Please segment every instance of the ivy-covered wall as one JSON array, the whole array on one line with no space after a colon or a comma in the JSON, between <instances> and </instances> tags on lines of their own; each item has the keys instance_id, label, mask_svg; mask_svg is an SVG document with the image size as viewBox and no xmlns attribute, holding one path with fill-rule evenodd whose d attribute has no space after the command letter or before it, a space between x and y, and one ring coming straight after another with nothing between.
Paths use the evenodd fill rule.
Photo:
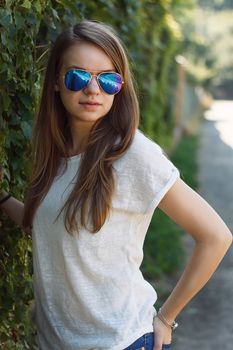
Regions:
<instances>
[{"instance_id":1,"label":"ivy-covered wall","mask_svg":"<svg viewBox=\"0 0 233 350\"><path fill-rule=\"evenodd\" d=\"M179 52L182 41L181 32L176 20L182 13L182 10L191 4L193 0L98 0L94 1L52 0L0 0L0 162L5 168L5 179L1 187L10 192L21 201L23 200L31 165L31 131L40 95L40 88L50 45L63 28L83 18L100 20L111 24L115 27L129 51L132 66L138 85L140 93L141 117L141 129L145 130L151 137L160 142L164 135L171 132L173 123L171 109L171 102L176 81L176 75L174 56ZM32 263L31 238L26 236L22 231L1 212L0 213L0 338L0 347L6 350L19 349L33 349L33 331L30 319L29 306L30 302L33 298L32 279Z\"/></svg>"}]
</instances>

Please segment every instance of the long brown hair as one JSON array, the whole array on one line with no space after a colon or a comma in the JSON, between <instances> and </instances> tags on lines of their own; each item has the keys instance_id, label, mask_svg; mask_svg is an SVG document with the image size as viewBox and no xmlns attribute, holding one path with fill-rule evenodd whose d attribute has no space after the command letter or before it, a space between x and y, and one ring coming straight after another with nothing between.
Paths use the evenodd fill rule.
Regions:
<instances>
[{"instance_id":1,"label":"long brown hair","mask_svg":"<svg viewBox=\"0 0 233 350\"><path fill-rule=\"evenodd\" d=\"M88 203L92 218L93 228L92 233L98 232L103 225L110 210L112 197L115 187L112 163L123 155L130 145L139 124L139 106L135 81L129 64L127 50L117 35L113 27L95 20L82 20L81 22L67 29L60 34L52 47L46 70L39 109L33 131L32 141L33 169L26 197L22 224L24 228L32 225L34 215L40 203L47 193L57 173L61 158L65 158L65 171L67 166L68 149L67 145L70 144L71 135L65 110L58 91L54 91L57 75L62 64L62 57L67 49L81 41L93 43L101 47L111 59L116 69L123 77L125 83L119 93L114 96L113 104L110 110L106 115L95 122L90 131L85 151L82 155L76 183L65 204L61 209L59 215L65 208L65 226L68 233L73 234L73 230L79 231L79 225L75 217L79 210L81 226L87 228L86 222Z\"/></svg>"}]
</instances>

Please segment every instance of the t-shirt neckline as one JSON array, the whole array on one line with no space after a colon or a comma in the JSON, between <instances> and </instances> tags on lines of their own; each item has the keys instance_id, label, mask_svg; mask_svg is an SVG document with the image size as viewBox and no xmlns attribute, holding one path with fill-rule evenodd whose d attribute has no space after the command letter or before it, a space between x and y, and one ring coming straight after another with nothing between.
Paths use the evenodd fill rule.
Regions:
<instances>
[{"instance_id":1,"label":"t-shirt neckline","mask_svg":"<svg viewBox=\"0 0 233 350\"><path fill-rule=\"evenodd\" d=\"M70 161L80 158L83 153L84 152L80 153L76 155L68 157L61 157L62 160L68 159L66 160Z\"/></svg>"}]
</instances>

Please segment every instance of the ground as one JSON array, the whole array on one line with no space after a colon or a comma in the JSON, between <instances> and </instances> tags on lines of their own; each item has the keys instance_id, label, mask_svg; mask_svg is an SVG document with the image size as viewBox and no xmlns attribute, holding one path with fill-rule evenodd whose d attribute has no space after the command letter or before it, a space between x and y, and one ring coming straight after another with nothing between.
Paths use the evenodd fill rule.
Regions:
<instances>
[{"instance_id":1,"label":"ground","mask_svg":"<svg viewBox=\"0 0 233 350\"><path fill-rule=\"evenodd\" d=\"M183 310L178 317L179 326L173 335L173 350L210 350L217 349L232 350L233 346L233 273L232 269L233 265L233 246L231 246L218 268L214 274L204 287ZM205 119L201 129L201 141L198 156L199 172L198 177L199 185L197 191L217 212L222 218L233 233L233 102L223 101L216 101L210 110L205 115ZM194 242L186 233L183 240L186 253L188 258L191 253Z\"/></svg>"}]
</instances>

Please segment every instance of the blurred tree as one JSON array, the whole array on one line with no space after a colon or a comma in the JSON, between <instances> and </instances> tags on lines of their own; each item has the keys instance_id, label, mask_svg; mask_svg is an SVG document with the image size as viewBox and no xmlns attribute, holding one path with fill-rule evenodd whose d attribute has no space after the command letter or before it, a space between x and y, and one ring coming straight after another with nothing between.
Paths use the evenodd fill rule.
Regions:
<instances>
[{"instance_id":1,"label":"blurred tree","mask_svg":"<svg viewBox=\"0 0 233 350\"><path fill-rule=\"evenodd\" d=\"M186 66L186 70L188 74L189 82L195 85L196 84L201 85L206 88L210 88L212 80L216 73L216 67L217 57L214 52L213 47L214 42L205 36L205 30L203 30L204 17L197 6L196 11L187 9L184 16L179 17L178 21L182 30L183 43L182 48L182 55L187 59Z\"/></svg>"},{"instance_id":2,"label":"blurred tree","mask_svg":"<svg viewBox=\"0 0 233 350\"><path fill-rule=\"evenodd\" d=\"M201 7L205 8L209 8L217 10L229 9L233 9L233 0L198 0L197 2Z\"/></svg>"},{"instance_id":3,"label":"blurred tree","mask_svg":"<svg viewBox=\"0 0 233 350\"><path fill-rule=\"evenodd\" d=\"M215 73L211 82L212 87L211 90L215 98L224 98L233 99L233 20L232 22L233 14L233 0L225 0L205 1L199 0L199 9L196 16L197 30L201 34L205 41L211 43L211 51L213 52L216 59L215 66Z\"/></svg>"}]
</instances>

